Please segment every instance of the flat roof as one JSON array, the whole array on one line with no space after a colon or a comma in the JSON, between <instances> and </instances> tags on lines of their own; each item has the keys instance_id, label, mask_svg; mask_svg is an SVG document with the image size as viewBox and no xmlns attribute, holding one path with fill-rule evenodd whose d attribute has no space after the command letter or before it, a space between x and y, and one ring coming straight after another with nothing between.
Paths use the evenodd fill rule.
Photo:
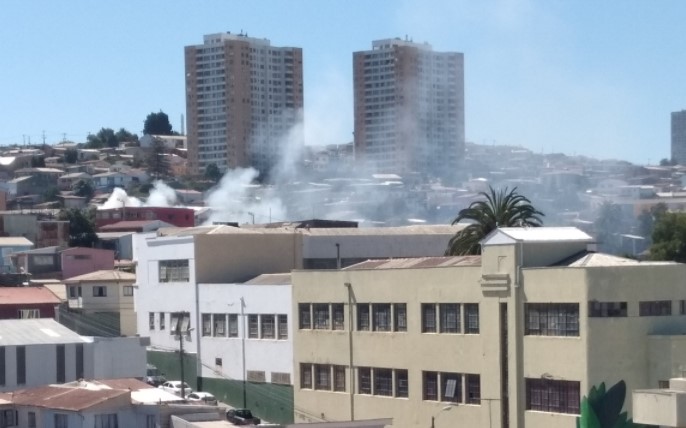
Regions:
<instances>
[{"instance_id":1,"label":"flat roof","mask_svg":"<svg viewBox=\"0 0 686 428\"><path fill-rule=\"evenodd\" d=\"M292 285L291 274L289 273L277 273L275 274L263 274L256 277L244 283L246 285Z\"/></svg>"},{"instance_id":2,"label":"flat roof","mask_svg":"<svg viewBox=\"0 0 686 428\"><path fill-rule=\"evenodd\" d=\"M444 267L467 266L481 266L481 256L447 256L445 257L431 257L403 258L370 260L363 262L344 268L344 270L359 270L382 269L412 269L427 268Z\"/></svg>"},{"instance_id":3,"label":"flat roof","mask_svg":"<svg viewBox=\"0 0 686 428\"><path fill-rule=\"evenodd\" d=\"M13 237L0 237L0 246L27 246L31 247L34 245L31 241L24 237L19 237L15 236Z\"/></svg>"},{"instance_id":4,"label":"flat roof","mask_svg":"<svg viewBox=\"0 0 686 428\"><path fill-rule=\"evenodd\" d=\"M36 319L6 320L0 320L0 346L27 345L65 343L86 343L91 341L87 338L83 337L52 319L48 318L40 318Z\"/></svg>"},{"instance_id":5,"label":"flat roof","mask_svg":"<svg viewBox=\"0 0 686 428\"><path fill-rule=\"evenodd\" d=\"M380 236L409 235L452 235L463 229L467 225L415 225L391 227L335 228L304 228L282 227L270 228L236 227L224 225L201 226L181 228L162 228L157 232L162 236L178 236L220 234L293 234L294 230L298 233L311 236Z\"/></svg>"},{"instance_id":6,"label":"flat roof","mask_svg":"<svg viewBox=\"0 0 686 428\"><path fill-rule=\"evenodd\" d=\"M516 241L529 242L568 242L573 241L590 243L594 241L592 237L586 233L575 227L504 227L496 229L483 239L481 243L489 243L492 239L495 243L499 243L500 239L496 238L499 235L508 237Z\"/></svg>"},{"instance_id":7,"label":"flat roof","mask_svg":"<svg viewBox=\"0 0 686 428\"><path fill-rule=\"evenodd\" d=\"M11 394L12 398L12 402L16 405L24 405L71 411L81 411L104 403L111 399L122 396L129 395L130 391L126 390L112 389L98 389L96 390L83 388L52 385L38 387L16 391Z\"/></svg>"}]
</instances>

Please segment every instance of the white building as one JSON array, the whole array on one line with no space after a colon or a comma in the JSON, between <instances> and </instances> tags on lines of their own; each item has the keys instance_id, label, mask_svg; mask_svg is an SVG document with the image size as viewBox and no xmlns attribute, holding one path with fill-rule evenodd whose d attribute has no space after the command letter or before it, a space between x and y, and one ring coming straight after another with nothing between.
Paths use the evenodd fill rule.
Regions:
<instances>
[{"instance_id":1,"label":"white building","mask_svg":"<svg viewBox=\"0 0 686 428\"><path fill-rule=\"evenodd\" d=\"M53 383L63 383L79 379L106 379L136 377L144 377L146 369L146 352L147 339L136 337L105 338L80 336L52 319L25 319L23 320L0 320L0 391L9 391Z\"/></svg>"}]
</instances>

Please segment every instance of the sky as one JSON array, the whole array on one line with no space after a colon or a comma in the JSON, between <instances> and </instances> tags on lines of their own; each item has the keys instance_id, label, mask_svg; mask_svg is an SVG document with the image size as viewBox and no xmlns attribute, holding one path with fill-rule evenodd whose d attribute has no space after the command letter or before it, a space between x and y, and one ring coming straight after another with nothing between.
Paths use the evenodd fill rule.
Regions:
<instances>
[{"instance_id":1,"label":"sky","mask_svg":"<svg viewBox=\"0 0 686 428\"><path fill-rule=\"evenodd\" d=\"M300 46L303 51L306 144L314 145L346 143L353 139L352 52L370 49L372 40L399 37L432 44L434 50L463 52L465 60L465 120L467 141L482 144L506 144L526 147L538 153L559 153L626 160L641 164L656 163L670 155L670 112L686 109L686 55L683 48L686 1L615 0L599 1L517 0L302 0L104 1L4 0L0 5L0 145L29 142L54 144L64 139L80 142L103 127L125 128L140 135L146 115L161 110L168 114L175 130L180 131L185 113L183 47L202 43L203 34L246 31L250 37L269 38L274 46Z\"/></svg>"}]
</instances>

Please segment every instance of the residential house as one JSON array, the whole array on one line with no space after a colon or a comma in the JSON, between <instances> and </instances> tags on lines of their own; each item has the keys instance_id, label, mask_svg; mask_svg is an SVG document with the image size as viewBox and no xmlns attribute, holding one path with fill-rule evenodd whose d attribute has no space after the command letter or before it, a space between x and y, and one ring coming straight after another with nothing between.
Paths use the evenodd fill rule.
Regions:
<instances>
[{"instance_id":1,"label":"residential house","mask_svg":"<svg viewBox=\"0 0 686 428\"><path fill-rule=\"evenodd\" d=\"M98 228L98 232L153 232L161 228L174 227L174 225L160 220L135 220L133 221L121 221L114 223L108 224Z\"/></svg>"},{"instance_id":2,"label":"residential house","mask_svg":"<svg viewBox=\"0 0 686 428\"><path fill-rule=\"evenodd\" d=\"M0 391L15 391L22 388L29 388L52 383L62 383L82 379L102 379L135 377L142 378L146 371L146 363L145 348L148 343L147 339L136 337L116 337L110 338L81 336L53 319L41 318L37 319L0 320L0 363L0 380Z\"/></svg>"},{"instance_id":3,"label":"residential house","mask_svg":"<svg viewBox=\"0 0 686 428\"><path fill-rule=\"evenodd\" d=\"M45 287L0 287L0 319L19 319L42 318L55 318L55 307L62 303L61 299Z\"/></svg>"},{"instance_id":4,"label":"residential house","mask_svg":"<svg viewBox=\"0 0 686 428\"><path fill-rule=\"evenodd\" d=\"M0 179L8 179L14 176L14 172L19 169L31 167L31 162L34 156L28 153L26 154L17 154L9 156L7 155L0 156Z\"/></svg>"},{"instance_id":5,"label":"residential house","mask_svg":"<svg viewBox=\"0 0 686 428\"><path fill-rule=\"evenodd\" d=\"M189 189L174 189L179 203L186 205L202 205L204 201L203 198L203 193L195 190Z\"/></svg>"},{"instance_id":6,"label":"residential house","mask_svg":"<svg viewBox=\"0 0 686 428\"><path fill-rule=\"evenodd\" d=\"M193 209L182 207L136 207L122 206L121 208L103 209L98 209L96 213L96 226L99 230L103 226L122 221L155 220L160 220L178 227L188 227L195 226L195 217Z\"/></svg>"},{"instance_id":7,"label":"residential house","mask_svg":"<svg viewBox=\"0 0 686 428\"><path fill-rule=\"evenodd\" d=\"M120 172L105 172L92 175L93 184L96 189L104 189L111 190L116 187L127 188L131 186L134 182L133 178L127 174Z\"/></svg>"},{"instance_id":8,"label":"residential house","mask_svg":"<svg viewBox=\"0 0 686 428\"><path fill-rule=\"evenodd\" d=\"M61 195L58 197L62 200L62 204L65 209L82 209L86 207L88 203L87 197L82 197L71 195Z\"/></svg>"},{"instance_id":9,"label":"residential house","mask_svg":"<svg viewBox=\"0 0 686 428\"><path fill-rule=\"evenodd\" d=\"M12 236L10 237L0 237L0 253L2 257L0 263L0 268L3 273L12 273L12 265L10 256L14 253L19 252L26 251L30 249L34 246L33 242L21 236Z\"/></svg>"},{"instance_id":10,"label":"residential house","mask_svg":"<svg viewBox=\"0 0 686 428\"><path fill-rule=\"evenodd\" d=\"M12 271L28 274L32 278L51 278L60 279L62 276L60 251L64 248L56 246L52 246L13 253L10 257L12 265Z\"/></svg>"},{"instance_id":11,"label":"residential house","mask_svg":"<svg viewBox=\"0 0 686 428\"><path fill-rule=\"evenodd\" d=\"M113 270L101 270L65 279L64 282L68 288L69 299L68 304L70 311L99 317L103 319L109 317L118 320L118 325L110 326L118 331L116 335L132 336L137 334L136 321L136 315L134 305L134 283L136 279L135 274L111 269ZM109 336L115 333L107 332Z\"/></svg>"},{"instance_id":12,"label":"residential house","mask_svg":"<svg viewBox=\"0 0 686 428\"><path fill-rule=\"evenodd\" d=\"M481 256L443 257L367 261L342 270L312 271L299 270L292 273L294 328L294 403L296 421L301 413L315 413L330 421L391 416L398 427L426 427L439 414L443 426L555 428L574 428L580 411L580 399L596 384L611 385L623 379L630 390L655 386L679 373L686 358L686 302L681 279L686 275L686 265L667 262L645 262L592 252L592 238L576 228L499 228L483 240ZM631 414L631 402L625 408Z\"/></svg>"},{"instance_id":13,"label":"residential house","mask_svg":"<svg viewBox=\"0 0 686 428\"><path fill-rule=\"evenodd\" d=\"M114 268L114 251L110 250L84 247L72 247L64 250L60 253L61 258L62 278L70 278L100 270L110 270Z\"/></svg>"},{"instance_id":14,"label":"residential house","mask_svg":"<svg viewBox=\"0 0 686 428\"><path fill-rule=\"evenodd\" d=\"M96 244L97 248L106 249L114 251L115 260L133 260L132 243L132 237L136 232L97 232L98 240Z\"/></svg>"},{"instance_id":15,"label":"residential house","mask_svg":"<svg viewBox=\"0 0 686 428\"><path fill-rule=\"evenodd\" d=\"M75 184L80 181L84 181L88 183L92 183L92 179L91 175L85 172L75 172L71 173L65 174L58 178L58 188L61 190L72 190Z\"/></svg>"},{"instance_id":16,"label":"residential house","mask_svg":"<svg viewBox=\"0 0 686 428\"><path fill-rule=\"evenodd\" d=\"M69 221L56 219L59 210L55 209L49 209L47 210L15 211L4 211L0 217L0 234L6 236L22 236L28 239L35 244L37 248L56 246L67 247L69 240Z\"/></svg>"}]
</instances>

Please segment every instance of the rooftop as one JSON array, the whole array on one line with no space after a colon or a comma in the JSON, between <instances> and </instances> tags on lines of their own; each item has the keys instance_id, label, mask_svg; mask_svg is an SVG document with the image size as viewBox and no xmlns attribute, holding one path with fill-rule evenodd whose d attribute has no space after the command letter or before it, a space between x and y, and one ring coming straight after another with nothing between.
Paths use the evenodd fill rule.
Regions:
<instances>
[{"instance_id":1,"label":"rooftop","mask_svg":"<svg viewBox=\"0 0 686 428\"><path fill-rule=\"evenodd\" d=\"M88 342L88 339L83 337L52 319L46 318L41 318L37 319L5 320L0 320L0 346L27 345L65 343L83 343Z\"/></svg>"},{"instance_id":2,"label":"rooftop","mask_svg":"<svg viewBox=\"0 0 686 428\"><path fill-rule=\"evenodd\" d=\"M101 404L113 398L129 395L131 391L116 389L97 389L97 390L64 386L50 385L11 392L11 401L18 405L25 405L70 411L81 411Z\"/></svg>"},{"instance_id":3,"label":"rooftop","mask_svg":"<svg viewBox=\"0 0 686 428\"><path fill-rule=\"evenodd\" d=\"M47 288L43 287L0 287L0 305L38 304L57 304L61 303L60 298Z\"/></svg>"},{"instance_id":4,"label":"rooftop","mask_svg":"<svg viewBox=\"0 0 686 428\"><path fill-rule=\"evenodd\" d=\"M31 247L34 245L31 241L24 237L0 237L0 247L9 247L24 246Z\"/></svg>"},{"instance_id":5,"label":"rooftop","mask_svg":"<svg viewBox=\"0 0 686 428\"><path fill-rule=\"evenodd\" d=\"M423 268L446 267L465 266L481 266L481 256L450 256L448 257L432 257L406 258L375 260L370 260L363 262L344 268L344 270L359 270L382 269L408 269L412 268L416 269Z\"/></svg>"},{"instance_id":6,"label":"rooftop","mask_svg":"<svg viewBox=\"0 0 686 428\"><path fill-rule=\"evenodd\" d=\"M564 260L557 264L557 266L580 267L601 267L624 266L655 265L670 265L677 264L676 262L656 261L641 261L603 253L588 252L586 251L577 254Z\"/></svg>"},{"instance_id":7,"label":"rooftop","mask_svg":"<svg viewBox=\"0 0 686 428\"><path fill-rule=\"evenodd\" d=\"M589 235L577 228L573 227L504 227L496 229L482 240L482 244L495 244L512 243L512 241L537 243L544 242L584 242L591 243L595 240Z\"/></svg>"},{"instance_id":8,"label":"rooftop","mask_svg":"<svg viewBox=\"0 0 686 428\"><path fill-rule=\"evenodd\" d=\"M64 283L87 282L116 281L135 281L136 275L132 273L115 270L101 270L89 273L70 278L65 280Z\"/></svg>"},{"instance_id":9,"label":"rooftop","mask_svg":"<svg viewBox=\"0 0 686 428\"><path fill-rule=\"evenodd\" d=\"M263 274L256 277L244 283L246 285L292 285L291 277L291 273L278 273L276 274Z\"/></svg>"}]
</instances>

